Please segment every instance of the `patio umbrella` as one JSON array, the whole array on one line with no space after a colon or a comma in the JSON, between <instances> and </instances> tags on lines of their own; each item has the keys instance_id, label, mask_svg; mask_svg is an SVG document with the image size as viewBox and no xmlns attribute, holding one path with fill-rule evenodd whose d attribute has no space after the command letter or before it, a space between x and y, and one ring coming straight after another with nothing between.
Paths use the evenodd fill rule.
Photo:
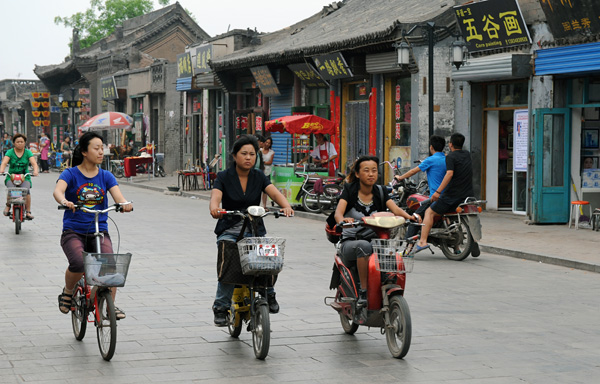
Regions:
<instances>
[{"instance_id":1,"label":"patio umbrella","mask_svg":"<svg viewBox=\"0 0 600 384\"><path fill-rule=\"evenodd\" d=\"M336 134L335 123L329 120L313 115L294 115L292 116L286 116L265 122L265 128L267 131L280 132L287 132L293 134Z\"/></svg>"},{"instance_id":2,"label":"patio umbrella","mask_svg":"<svg viewBox=\"0 0 600 384\"><path fill-rule=\"evenodd\" d=\"M97 131L117 129L123 129L130 130L133 123L133 119L126 114L119 112L105 112L95 116L91 118L85 123L80 127L82 131Z\"/></svg>"}]
</instances>

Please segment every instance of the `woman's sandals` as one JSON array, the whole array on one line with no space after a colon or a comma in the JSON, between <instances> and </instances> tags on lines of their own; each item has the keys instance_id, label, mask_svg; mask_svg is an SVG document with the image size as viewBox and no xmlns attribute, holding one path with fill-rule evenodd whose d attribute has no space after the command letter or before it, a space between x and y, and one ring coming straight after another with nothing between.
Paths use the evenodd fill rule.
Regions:
<instances>
[{"instance_id":1,"label":"woman's sandals","mask_svg":"<svg viewBox=\"0 0 600 384\"><path fill-rule=\"evenodd\" d=\"M70 312L72 304L72 299L73 295L72 293L70 294L66 293L65 288L63 288L63 292L59 295L58 296L59 309L61 313L66 314Z\"/></svg>"}]
</instances>

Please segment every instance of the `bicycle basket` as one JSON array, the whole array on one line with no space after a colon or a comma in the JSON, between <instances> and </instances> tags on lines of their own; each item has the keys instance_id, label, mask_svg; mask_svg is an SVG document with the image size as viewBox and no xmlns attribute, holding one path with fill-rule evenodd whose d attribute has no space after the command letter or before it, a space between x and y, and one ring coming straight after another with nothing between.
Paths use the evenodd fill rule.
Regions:
<instances>
[{"instance_id":1,"label":"bicycle basket","mask_svg":"<svg viewBox=\"0 0 600 384\"><path fill-rule=\"evenodd\" d=\"M285 243L285 238L248 237L241 240L237 243L240 257L240 262L243 274L248 275L276 275L283 269L283 263Z\"/></svg>"},{"instance_id":2,"label":"bicycle basket","mask_svg":"<svg viewBox=\"0 0 600 384\"><path fill-rule=\"evenodd\" d=\"M132 255L131 253L123 254L93 253L84 252L84 271L87 284L95 286L116 287L124 287Z\"/></svg>"},{"instance_id":3,"label":"bicycle basket","mask_svg":"<svg viewBox=\"0 0 600 384\"><path fill-rule=\"evenodd\" d=\"M25 202L25 198L27 194L27 189L25 188L7 188L7 198L8 196L7 202L10 204L24 204Z\"/></svg>"},{"instance_id":4,"label":"bicycle basket","mask_svg":"<svg viewBox=\"0 0 600 384\"><path fill-rule=\"evenodd\" d=\"M374 251L378 259L378 263L376 265L376 269L381 272L402 273L407 273L412 272L414 264L414 259L413 255L409 255L403 256L401 250L402 240L388 239L373 239L371 243Z\"/></svg>"}]
</instances>

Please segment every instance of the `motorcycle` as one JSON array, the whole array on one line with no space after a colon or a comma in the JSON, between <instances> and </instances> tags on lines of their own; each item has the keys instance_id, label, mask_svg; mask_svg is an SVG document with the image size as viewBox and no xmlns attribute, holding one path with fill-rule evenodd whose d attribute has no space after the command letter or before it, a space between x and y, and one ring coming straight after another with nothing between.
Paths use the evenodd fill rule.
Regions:
<instances>
[{"instance_id":1,"label":"motorcycle","mask_svg":"<svg viewBox=\"0 0 600 384\"><path fill-rule=\"evenodd\" d=\"M341 185L345 178L341 175L335 176L324 176L316 174L310 174L306 172L295 172L296 177L302 177L304 180L296 197L296 201L301 201L302 206L307 212L316 213L323 213L327 215L337 206L337 201L341 195L342 189Z\"/></svg>"},{"instance_id":2,"label":"motorcycle","mask_svg":"<svg viewBox=\"0 0 600 384\"><path fill-rule=\"evenodd\" d=\"M21 225L24 220L29 220L26 215L26 210L25 206L27 193L27 188L20 188L20 187L27 176L32 175L29 173L24 174L9 174L12 182L16 187L7 188L7 204L11 204L9 218L15 223L15 232L18 236L21 230ZM0 174L0 175L6 177L7 173Z\"/></svg>"},{"instance_id":3,"label":"motorcycle","mask_svg":"<svg viewBox=\"0 0 600 384\"><path fill-rule=\"evenodd\" d=\"M478 243L482 236L482 229L479 214L482 210L481 205L485 204L486 200L478 200L473 197L467 197L465 201L458 206L454 212L450 212L435 218L433 226L429 234L427 241L441 249L443 253L448 259L456 261L461 261L467 258L470 253L473 257L477 257L481 254ZM407 207L406 211L410 214L414 213L421 205L429 201L429 198L422 194L416 193L409 196L407 200Z\"/></svg>"},{"instance_id":4,"label":"motorcycle","mask_svg":"<svg viewBox=\"0 0 600 384\"><path fill-rule=\"evenodd\" d=\"M417 184L410 178L405 179L398 181L394 176L392 179L386 186L386 188L390 197L396 204L398 206L404 209L407 207L407 198L411 195L417 193L428 195L429 191L427 180L422 180ZM398 175L402 174L397 167L388 161L385 161L379 165L386 164L390 166L393 176ZM420 163L420 161L415 161L415 163Z\"/></svg>"},{"instance_id":5,"label":"motorcycle","mask_svg":"<svg viewBox=\"0 0 600 384\"><path fill-rule=\"evenodd\" d=\"M387 212L379 212L352 223L343 223L341 227L362 226L372 229L376 233L376 238L372 239L373 253L368 260L368 284L367 291L368 305L363 308L357 308L358 289L359 289L357 268L349 268L343 262L339 252L341 243L337 242L333 273L330 288L336 290L336 297L325 297L324 302L338 312L343 330L349 335L353 335L361 325L369 327L379 327L386 336L387 345L393 357L402 358L406 355L410 347L412 330L410 311L404 296L406 279L406 273L412 272L414 260L412 254L404 255L400 248L404 241L393 239L394 232L405 223L404 219Z\"/></svg>"}]
</instances>

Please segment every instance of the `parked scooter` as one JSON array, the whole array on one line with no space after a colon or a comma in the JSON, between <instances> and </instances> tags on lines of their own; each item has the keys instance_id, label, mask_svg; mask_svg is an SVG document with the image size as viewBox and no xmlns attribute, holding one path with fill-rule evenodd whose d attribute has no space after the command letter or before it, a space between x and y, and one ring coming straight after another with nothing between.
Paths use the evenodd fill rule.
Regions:
<instances>
[{"instance_id":1,"label":"parked scooter","mask_svg":"<svg viewBox=\"0 0 600 384\"><path fill-rule=\"evenodd\" d=\"M8 195L7 203L11 205L9 212L10 212L9 218L15 223L15 232L18 236L21 230L21 223L25 220L29 220L26 215L25 202L27 195L27 189L20 187L27 176L32 175L29 173L24 174L10 174L11 181L16 187L7 188L7 197ZM3 172L0 176L5 176L8 174Z\"/></svg>"},{"instance_id":2,"label":"parked scooter","mask_svg":"<svg viewBox=\"0 0 600 384\"><path fill-rule=\"evenodd\" d=\"M295 176L305 178L296 197L296 201L301 201L302 206L307 212L328 214L335 209L342 191L341 184L345 178L341 175L335 176L325 176L314 173L300 172L295 172Z\"/></svg>"},{"instance_id":3,"label":"parked scooter","mask_svg":"<svg viewBox=\"0 0 600 384\"><path fill-rule=\"evenodd\" d=\"M402 358L406 355L410 347L412 328L409 306L403 296L405 289L406 273L412 271L414 260L412 254L403 257L400 247L404 241L393 239L394 232L405 223L404 219L387 212L379 212L352 223L343 223L342 227L357 226L363 226L372 229L376 234L377 238L372 239L373 252L368 261L368 282L367 293L368 303L366 308L357 308L358 288L358 274L356 268L348 268L343 262L339 252L339 242L336 247L335 264L330 289L336 289L336 297L325 297L325 304L336 310L339 314L342 327L346 333L351 335L355 333L360 325L371 327L379 327L386 336L388 347L393 357ZM327 232L329 241L336 240L330 238L331 232Z\"/></svg>"},{"instance_id":4,"label":"parked scooter","mask_svg":"<svg viewBox=\"0 0 600 384\"><path fill-rule=\"evenodd\" d=\"M479 214L482 210L481 205L485 204L486 200L478 200L473 197L467 197L464 202L457 207L455 211L436 217L432 228L426 241L440 248L445 256L450 260L461 261L467 258L470 254L474 257L478 257L480 253L478 242L482 237L482 229ZM409 196L407 200L407 212L410 214L414 213L422 204L427 202L429 198L422 194L415 193Z\"/></svg>"}]
</instances>

